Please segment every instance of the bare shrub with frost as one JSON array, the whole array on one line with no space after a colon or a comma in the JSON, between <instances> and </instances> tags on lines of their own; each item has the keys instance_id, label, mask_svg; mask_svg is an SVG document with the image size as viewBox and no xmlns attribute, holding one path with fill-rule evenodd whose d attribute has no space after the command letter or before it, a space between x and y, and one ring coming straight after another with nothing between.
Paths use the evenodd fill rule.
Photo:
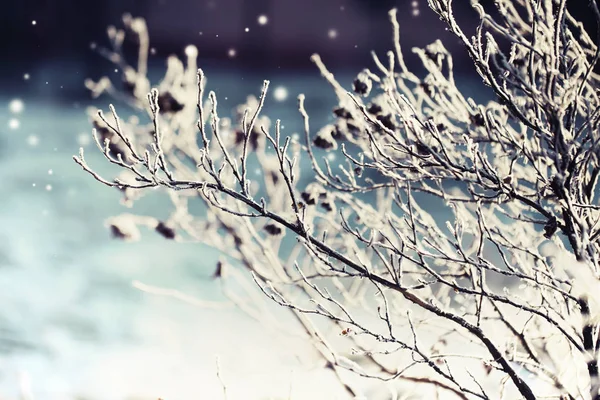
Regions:
<instances>
[{"instance_id":1,"label":"bare shrub with frost","mask_svg":"<svg viewBox=\"0 0 600 400\"><path fill-rule=\"evenodd\" d=\"M310 125L301 94L297 104L304 123L304 134L283 138L280 123L260 115L270 82L265 81L262 92L234 110L233 118L219 117L216 93L205 93L205 75L197 66L197 50L188 46L185 61L169 56L164 80L153 90L146 75L149 44L144 21L126 15L123 29L109 28L111 48L99 50L124 71L121 90L107 79L86 83L95 95L106 91L147 113L150 122L120 119L112 105L108 116L101 111L91 113L97 144L109 162L122 168L123 174L113 180L101 177L86 163L82 149L75 161L102 184L122 190L129 206L147 188L162 188L169 194L174 210L168 222L126 215L110 221L113 234L126 239L138 238L137 222L150 226L169 239L190 238L219 249L230 258L220 260L214 278L243 281L244 268L268 299L288 309L315 350L315 361L333 372L350 396L359 392L352 374L370 378L384 387L425 398L428 389L448 398L513 398L600 399L598 372L599 338L600 208L596 186L600 172L598 73L593 72L599 57L598 38L592 39L567 10L565 0L497 0L493 12L472 1L480 21L473 36L467 36L454 18L450 0L429 0L429 6L465 46L479 76L495 98L483 105L461 94L454 79L452 57L440 41L413 50L427 71L422 78L409 71L403 58L395 9L390 12L395 48L382 60L373 54L377 71L360 71L350 92L341 86L316 54L312 59L339 97L335 123L315 130ZM139 46L137 66L125 65L122 49L126 36ZM424 203L437 200L454 218L441 222ZM261 319L257 308L240 300L241 293L227 293L241 308ZM206 216L194 215L187 206L200 200L206 204ZM323 152L334 152L343 162L335 167ZM592 0L588 9L600 21L598 7ZM262 172L259 177L248 172L257 164Z\"/></svg>"}]
</instances>

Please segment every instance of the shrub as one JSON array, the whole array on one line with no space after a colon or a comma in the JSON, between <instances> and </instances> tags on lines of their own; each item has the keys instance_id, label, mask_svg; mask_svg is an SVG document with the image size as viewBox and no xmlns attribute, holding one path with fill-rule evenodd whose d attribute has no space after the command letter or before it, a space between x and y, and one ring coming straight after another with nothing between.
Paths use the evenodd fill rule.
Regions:
<instances>
[{"instance_id":1,"label":"shrub","mask_svg":"<svg viewBox=\"0 0 600 400\"><path fill-rule=\"evenodd\" d=\"M122 65L122 43L129 34L139 46L138 65L124 67L124 84L121 92L106 80L86 83L95 94L105 91L126 96L131 105L149 113L150 123L121 120L111 105L109 118L99 111L94 116L96 143L108 160L125 171L113 181L102 178L87 165L82 149L74 160L98 181L123 191L129 203L137 192L159 187L169 191L175 210L170 221L154 222L156 231L171 240L184 235L220 249L232 263L246 269L267 298L289 310L327 368L333 371L350 395L358 391L343 369L378 382L409 383L417 394L427 387L461 398L539 397L600 399L598 374L599 334L600 209L596 185L600 171L598 74L593 71L600 55L598 46L567 10L565 1L496 0L495 18L480 4L472 2L481 22L469 38L454 18L450 0L429 0L429 6L464 45L478 74L495 99L482 105L463 95L455 83L452 58L440 41L414 51L427 72L420 78L405 65L395 10L390 11L395 46L384 61L373 55L378 71L362 70L352 85L354 93L345 91L316 54L311 58L338 96L334 123L313 134L301 94L297 104L304 123L304 137L282 137L280 124L260 115L269 84L266 80L259 98L249 97L232 118L219 118L215 92L205 93L205 75L196 65L197 50L189 46L185 63L171 55L164 80L152 90L146 75L148 37L143 20L126 16L124 30L109 29L112 48L103 53ZM422 202L436 200L453 214L453 221L439 221ZM135 217L113 219L111 229L125 238L133 237L114 224L135 224ZM206 217L191 215L187 204L199 200L207 205ZM262 178L251 181L249 174L250 154L256 155ZM222 259L214 278L230 280ZM334 167L324 152L335 152L344 162ZM596 2L589 2L590 10L600 22Z\"/></svg>"}]
</instances>

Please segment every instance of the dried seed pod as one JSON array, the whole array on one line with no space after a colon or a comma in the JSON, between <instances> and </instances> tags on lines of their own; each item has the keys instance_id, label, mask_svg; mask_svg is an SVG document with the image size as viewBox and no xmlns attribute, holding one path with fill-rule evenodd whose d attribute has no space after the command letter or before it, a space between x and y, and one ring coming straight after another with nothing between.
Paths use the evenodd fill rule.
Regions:
<instances>
[{"instance_id":1,"label":"dried seed pod","mask_svg":"<svg viewBox=\"0 0 600 400\"><path fill-rule=\"evenodd\" d=\"M316 204L316 202L317 196L316 196L312 193L307 192L303 192L302 191L301 196L305 204L306 203L308 205L312 205Z\"/></svg>"},{"instance_id":2,"label":"dried seed pod","mask_svg":"<svg viewBox=\"0 0 600 400\"><path fill-rule=\"evenodd\" d=\"M302 200L308 205L315 205L319 199L323 199L326 195L326 191L320 184L316 183L310 183L306 188L301 194Z\"/></svg>"},{"instance_id":3,"label":"dried seed pod","mask_svg":"<svg viewBox=\"0 0 600 400\"><path fill-rule=\"evenodd\" d=\"M477 126L484 126L485 124L485 120L483 116L479 113L470 116L470 119L471 123Z\"/></svg>"},{"instance_id":4,"label":"dried seed pod","mask_svg":"<svg viewBox=\"0 0 600 400\"><path fill-rule=\"evenodd\" d=\"M488 375L492 372L493 368L492 365L487 362L483 362L483 366L484 370L486 373L486 375Z\"/></svg>"},{"instance_id":5,"label":"dried seed pod","mask_svg":"<svg viewBox=\"0 0 600 400\"><path fill-rule=\"evenodd\" d=\"M225 277L226 271L226 263L222 260L221 259L217 262L215 270L212 276L213 279L216 279Z\"/></svg>"},{"instance_id":6,"label":"dried seed pod","mask_svg":"<svg viewBox=\"0 0 600 400\"><path fill-rule=\"evenodd\" d=\"M360 132L360 128L355 124L349 121L345 121L346 125L346 131L355 136L359 134Z\"/></svg>"},{"instance_id":7,"label":"dried seed pod","mask_svg":"<svg viewBox=\"0 0 600 400\"><path fill-rule=\"evenodd\" d=\"M266 142L266 137L257 124L255 124L250 134L248 142L249 149L252 151L260 150L264 149ZM244 140L244 132L240 129L235 129L235 145L241 145Z\"/></svg>"},{"instance_id":8,"label":"dried seed pod","mask_svg":"<svg viewBox=\"0 0 600 400\"><path fill-rule=\"evenodd\" d=\"M323 192L319 197L320 201L319 202L321 207L325 210L330 213L334 213L336 210L335 202L335 198L327 192Z\"/></svg>"},{"instance_id":9,"label":"dried seed pod","mask_svg":"<svg viewBox=\"0 0 600 400\"><path fill-rule=\"evenodd\" d=\"M396 128L393 117L390 113L385 115L378 115L377 118L382 124L382 125L391 130L395 130Z\"/></svg>"},{"instance_id":10,"label":"dried seed pod","mask_svg":"<svg viewBox=\"0 0 600 400\"><path fill-rule=\"evenodd\" d=\"M165 223L161 221L156 225L155 229L157 232L167 239L171 240L175 239L176 235L176 233L175 229Z\"/></svg>"},{"instance_id":11,"label":"dried seed pod","mask_svg":"<svg viewBox=\"0 0 600 400\"><path fill-rule=\"evenodd\" d=\"M332 138L336 140L345 140L346 138L346 136L342 130L339 125L336 124L333 129L331 135L332 133Z\"/></svg>"},{"instance_id":12,"label":"dried seed pod","mask_svg":"<svg viewBox=\"0 0 600 400\"><path fill-rule=\"evenodd\" d=\"M544 227L544 237L548 239L550 239L555 233L558 229L558 224L557 220L555 216L551 216L551 217L546 223Z\"/></svg>"},{"instance_id":13,"label":"dried seed pod","mask_svg":"<svg viewBox=\"0 0 600 400\"><path fill-rule=\"evenodd\" d=\"M281 235L283 231L280 226L277 225L273 223L268 223L270 224L266 224L263 229L270 235L275 236Z\"/></svg>"},{"instance_id":14,"label":"dried seed pod","mask_svg":"<svg viewBox=\"0 0 600 400\"><path fill-rule=\"evenodd\" d=\"M109 227L112 237L125 240L131 237L131 235L126 231L121 230L119 226L117 225L110 225Z\"/></svg>"},{"instance_id":15,"label":"dried seed pod","mask_svg":"<svg viewBox=\"0 0 600 400\"><path fill-rule=\"evenodd\" d=\"M426 156L431 155L430 148L421 142L417 142L416 144L416 148L417 154L421 155L422 156Z\"/></svg>"},{"instance_id":16,"label":"dried seed pod","mask_svg":"<svg viewBox=\"0 0 600 400\"><path fill-rule=\"evenodd\" d=\"M313 143L316 147L321 148L328 151L337 149L337 143L332 134L335 129L335 127L331 125L327 125L318 132L316 137L314 138Z\"/></svg>"},{"instance_id":17,"label":"dried seed pod","mask_svg":"<svg viewBox=\"0 0 600 400\"><path fill-rule=\"evenodd\" d=\"M166 91L159 94L158 99L158 103L161 113L175 113L180 111L184 109L184 104L180 102L175 98L171 92Z\"/></svg>"},{"instance_id":18,"label":"dried seed pod","mask_svg":"<svg viewBox=\"0 0 600 400\"><path fill-rule=\"evenodd\" d=\"M278 171L271 171L270 174L272 181L274 185L278 185L277 184L280 180L280 176Z\"/></svg>"},{"instance_id":19,"label":"dried seed pod","mask_svg":"<svg viewBox=\"0 0 600 400\"><path fill-rule=\"evenodd\" d=\"M335 204L331 201L327 200L320 203L321 207L327 211L328 212L334 212L335 208Z\"/></svg>"},{"instance_id":20,"label":"dried seed pod","mask_svg":"<svg viewBox=\"0 0 600 400\"><path fill-rule=\"evenodd\" d=\"M372 88L372 82L368 75L364 72L360 72L353 82L353 91L357 94L367 97L369 95Z\"/></svg>"},{"instance_id":21,"label":"dried seed pod","mask_svg":"<svg viewBox=\"0 0 600 400\"><path fill-rule=\"evenodd\" d=\"M342 107L335 107L333 110L334 115L335 115L340 118L347 119L352 119L352 115L346 108Z\"/></svg>"},{"instance_id":22,"label":"dried seed pod","mask_svg":"<svg viewBox=\"0 0 600 400\"><path fill-rule=\"evenodd\" d=\"M383 108L379 105L375 103L369 103L369 105L367 107L367 112L371 114L376 115L382 112L383 110Z\"/></svg>"},{"instance_id":23,"label":"dried seed pod","mask_svg":"<svg viewBox=\"0 0 600 400\"><path fill-rule=\"evenodd\" d=\"M136 241L141 238L141 234L136 224L132 218L126 215L122 215L116 217L110 218L107 222L112 237L126 241Z\"/></svg>"},{"instance_id":24,"label":"dried seed pod","mask_svg":"<svg viewBox=\"0 0 600 400\"><path fill-rule=\"evenodd\" d=\"M427 82L420 82L418 86L422 89L427 96L432 97L433 97L435 93L434 88L435 90L435 85L433 85Z\"/></svg>"}]
</instances>

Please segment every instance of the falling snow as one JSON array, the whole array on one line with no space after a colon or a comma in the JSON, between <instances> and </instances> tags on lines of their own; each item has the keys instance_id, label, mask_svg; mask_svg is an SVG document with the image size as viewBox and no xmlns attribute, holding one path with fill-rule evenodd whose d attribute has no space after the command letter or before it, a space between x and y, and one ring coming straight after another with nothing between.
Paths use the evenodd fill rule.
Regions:
<instances>
[{"instance_id":1,"label":"falling snow","mask_svg":"<svg viewBox=\"0 0 600 400\"><path fill-rule=\"evenodd\" d=\"M257 20L259 25L266 25L268 22L268 18L267 16L263 14L264 15L260 15Z\"/></svg>"},{"instance_id":2,"label":"falling snow","mask_svg":"<svg viewBox=\"0 0 600 400\"><path fill-rule=\"evenodd\" d=\"M237 54L237 53L236 49L232 48L228 50L228 55L230 58L234 58Z\"/></svg>"},{"instance_id":3,"label":"falling snow","mask_svg":"<svg viewBox=\"0 0 600 400\"><path fill-rule=\"evenodd\" d=\"M330 29L328 32L328 37L331 39L335 39L338 35L338 34L337 30L333 29Z\"/></svg>"},{"instance_id":4,"label":"falling snow","mask_svg":"<svg viewBox=\"0 0 600 400\"><path fill-rule=\"evenodd\" d=\"M274 97L276 101L280 101L281 102L286 100L288 96L288 89L283 86L279 86L274 89L273 94Z\"/></svg>"},{"instance_id":5,"label":"falling snow","mask_svg":"<svg viewBox=\"0 0 600 400\"><path fill-rule=\"evenodd\" d=\"M11 113L13 113L17 114L22 112L24 108L24 104L22 100L20 99L14 99L10 101L9 105L9 109Z\"/></svg>"},{"instance_id":6,"label":"falling snow","mask_svg":"<svg viewBox=\"0 0 600 400\"><path fill-rule=\"evenodd\" d=\"M420 14L420 10L418 8L419 4L418 1L415 0L414 2L413 0L411 4L413 8L412 13L412 15L416 17L417 16Z\"/></svg>"},{"instance_id":7,"label":"falling snow","mask_svg":"<svg viewBox=\"0 0 600 400\"><path fill-rule=\"evenodd\" d=\"M77 137L77 142L79 146L84 147L88 146L89 145L91 141L90 136L86 133L80 133Z\"/></svg>"},{"instance_id":8,"label":"falling snow","mask_svg":"<svg viewBox=\"0 0 600 400\"><path fill-rule=\"evenodd\" d=\"M15 118L11 118L9 121L8 125L10 129L16 130L17 129L20 127L20 122L19 120Z\"/></svg>"},{"instance_id":9,"label":"falling snow","mask_svg":"<svg viewBox=\"0 0 600 400\"><path fill-rule=\"evenodd\" d=\"M39 140L38 136L32 134L27 137L27 144L32 147L34 147L38 145L39 144Z\"/></svg>"}]
</instances>

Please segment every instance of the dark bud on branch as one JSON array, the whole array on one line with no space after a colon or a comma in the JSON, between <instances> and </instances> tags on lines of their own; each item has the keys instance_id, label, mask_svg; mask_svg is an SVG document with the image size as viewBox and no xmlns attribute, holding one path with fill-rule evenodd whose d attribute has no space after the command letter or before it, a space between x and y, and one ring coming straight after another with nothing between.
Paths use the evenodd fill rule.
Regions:
<instances>
[{"instance_id":1,"label":"dark bud on branch","mask_svg":"<svg viewBox=\"0 0 600 400\"><path fill-rule=\"evenodd\" d=\"M483 116L481 114L477 113L477 114L470 116L470 120L473 125L480 126L484 126L485 124L485 120Z\"/></svg>"},{"instance_id":2,"label":"dark bud on branch","mask_svg":"<svg viewBox=\"0 0 600 400\"><path fill-rule=\"evenodd\" d=\"M155 230L165 238L171 240L175 239L176 235L176 230L171 227L164 223L164 222L160 221L155 228Z\"/></svg>"},{"instance_id":3,"label":"dark bud on branch","mask_svg":"<svg viewBox=\"0 0 600 400\"><path fill-rule=\"evenodd\" d=\"M352 119L352 115L346 108L342 107L337 107L333 109L333 112L337 117L345 119Z\"/></svg>"},{"instance_id":4,"label":"dark bud on branch","mask_svg":"<svg viewBox=\"0 0 600 400\"><path fill-rule=\"evenodd\" d=\"M388 115L378 115L377 118L382 124L382 125L391 130L395 130L396 128L393 118L391 114L386 114Z\"/></svg>"},{"instance_id":5,"label":"dark bud on branch","mask_svg":"<svg viewBox=\"0 0 600 400\"><path fill-rule=\"evenodd\" d=\"M218 279L224 277L226 270L225 266L225 262L221 260L219 260L216 265L216 267L215 271L212 276L213 279Z\"/></svg>"},{"instance_id":6,"label":"dark bud on branch","mask_svg":"<svg viewBox=\"0 0 600 400\"><path fill-rule=\"evenodd\" d=\"M335 127L331 125L327 125L319 131L317 135L313 141L313 144L317 147L326 150L337 150L337 142L333 138L333 134L335 131Z\"/></svg>"},{"instance_id":7,"label":"dark bud on branch","mask_svg":"<svg viewBox=\"0 0 600 400\"><path fill-rule=\"evenodd\" d=\"M321 207L327 211L327 212L331 212L334 211L335 207L334 203L330 201L325 201L321 202Z\"/></svg>"},{"instance_id":8,"label":"dark bud on branch","mask_svg":"<svg viewBox=\"0 0 600 400\"><path fill-rule=\"evenodd\" d=\"M328 138L320 137L319 136L315 138L313 142L315 146L326 150L330 150L334 148L335 147L335 143L332 137L330 141Z\"/></svg>"},{"instance_id":9,"label":"dark bud on branch","mask_svg":"<svg viewBox=\"0 0 600 400\"><path fill-rule=\"evenodd\" d=\"M337 124L335 126L331 133L333 139L338 140L345 140L346 138L346 136ZM347 125L349 124L347 121Z\"/></svg>"},{"instance_id":10,"label":"dark bud on branch","mask_svg":"<svg viewBox=\"0 0 600 400\"><path fill-rule=\"evenodd\" d=\"M361 95L365 97L369 95L372 88L372 81L365 72L361 72L353 82L353 91L357 94Z\"/></svg>"},{"instance_id":11,"label":"dark bud on branch","mask_svg":"<svg viewBox=\"0 0 600 400\"><path fill-rule=\"evenodd\" d=\"M319 199L320 205L323 209L330 213L335 212L336 208L335 203L335 199L333 196L326 192L319 194Z\"/></svg>"},{"instance_id":12,"label":"dark bud on branch","mask_svg":"<svg viewBox=\"0 0 600 400\"><path fill-rule=\"evenodd\" d=\"M306 205L315 205L319 199L326 199L327 193L324 188L320 185L315 183L310 183L307 187L301 194L302 199Z\"/></svg>"},{"instance_id":13,"label":"dark bud on branch","mask_svg":"<svg viewBox=\"0 0 600 400\"><path fill-rule=\"evenodd\" d=\"M381 106L375 103L370 103L367 108L367 112L371 114L376 115L382 112L383 110Z\"/></svg>"},{"instance_id":14,"label":"dark bud on branch","mask_svg":"<svg viewBox=\"0 0 600 400\"><path fill-rule=\"evenodd\" d=\"M307 192L303 192L302 191L301 196L305 204L309 205L313 205L317 203L316 202L317 197L312 193Z\"/></svg>"},{"instance_id":15,"label":"dark bud on branch","mask_svg":"<svg viewBox=\"0 0 600 400\"><path fill-rule=\"evenodd\" d=\"M112 237L115 238L126 241L136 241L140 239L140 232L135 222L131 219L127 217L115 217L110 219L107 225L110 231Z\"/></svg>"},{"instance_id":16,"label":"dark bud on branch","mask_svg":"<svg viewBox=\"0 0 600 400\"><path fill-rule=\"evenodd\" d=\"M490 374L493 370L493 368L491 364L487 362L484 362L483 365L484 370L486 373L486 375L490 375Z\"/></svg>"},{"instance_id":17,"label":"dark bud on branch","mask_svg":"<svg viewBox=\"0 0 600 400\"><path fill-rule=\"evenodd\" d=\"M544 237L548 239L552 237L557 230L558 229L558 225L557 220L555 216L552 216L547 222L544 227Z\"/></svg>"},{"instance_id":18,"label":"dark bud on branch","mask_svg":"<svg viewBox=\"0 0 600 400\"><path fill-rule=\"evenodd\" d=\"M254 126L250 134L248 142L249 149L253 151L264 148L265 142L264 144L265 139L264 135L257 126ZM239 145L243 144L245 137L244 132L240 129L235 129L235 145Z\"/></svg>"},{"instance_id":19,"label":"dark bud on branch","mask_svg":"<svg viewBox=\"0 0 600 400\"><path fill-rule=\"evenodd\" d=\"M119 239L124 240L131 238L131 235L127 232L120 229L119 226L115 225L110 225L109 228L111 233L111 237Z\"/></svg>"},{"instance_id":20,"label":"dark bud on branch","mask_svg":"<svg viewBox=\"0 0 600 400\"><path fill-rule=\"evenodd\" d=\"M167 92L160 93L158 97L158 104L161 112L168 113L175 113L180 111L184 109L184 104L178 101L170 92L166 91Z\"/></svg>"},{"instance_id":21,"label":"dark bud on branch","mask_svg":"<svg viewBox=\"0 0 600 400\"><path fill-rule=\"evenodd\" d=\"M263 229L270 235L275 236L281 235L283 231L282 231L281 227L273 223L268 223L270 224L266 224Z\"/></svg>"},{"instance_id":22,"label":"dark bud on branch","mask_svg":"<svg viewBox=\"0 0 600 400\"><path fill-rule=\"evenodd\" d=\"M418 154L424 156L430 155L430 152L429 147L420 142L417 142L416 145L416 149Z\"/></svg>"},{"instance_id":23,"label":"dark bud on branch","mask_svg":"<svg viewBox=\"0 0 600 400\"><path fill-rule=\"evenodd\" d=\"M424 93L428 95L426 96L433 97L435 93L434 90L434 86L426 82L421 82L419 85L419 86L424 92Z\"/></svg>"}]
</instances>

